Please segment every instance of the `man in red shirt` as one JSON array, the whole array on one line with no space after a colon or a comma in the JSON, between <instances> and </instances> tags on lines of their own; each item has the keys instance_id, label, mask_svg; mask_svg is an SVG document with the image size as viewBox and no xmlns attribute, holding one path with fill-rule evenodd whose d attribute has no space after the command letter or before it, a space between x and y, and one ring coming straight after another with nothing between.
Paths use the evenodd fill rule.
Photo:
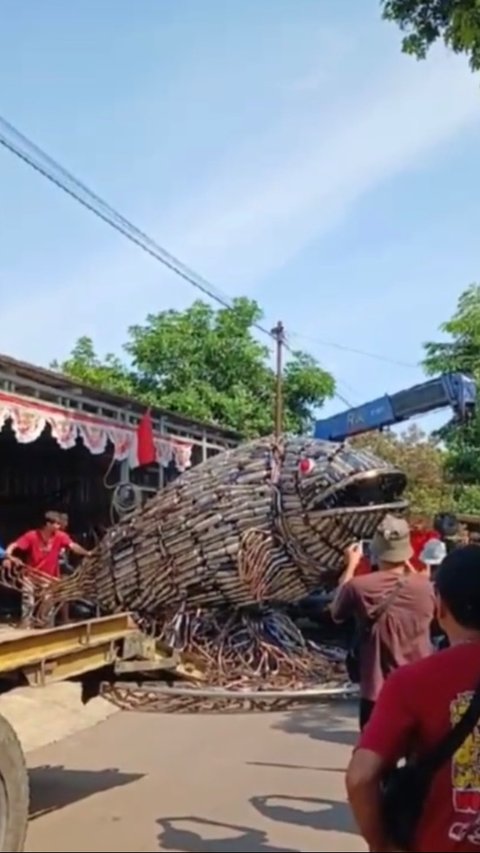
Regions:
<instances>
[{"instance_id":1,"label":"man in red shirt","mask_svg":"<svg viewBox=\"0 0 480 853\"><path fill-rule=\"evenodd\" d=\"M427 519L422 516L417 516L411 523L411 542L413 553L412 557L410 561L412 566L415 570L420 572L427 571L427 567L421 558L421 554L427 543L433 540L439 540L441 535L429 524Z\"/></svg>"},{"instance_id":2,"label":"man in red shirt","mask_svg":"<svg viewBox=\"0 0 480 853\"><path fill-rule=\"evenodd\" d=\"M371 718L362 735L347 772L347 787L352 808L362 834L372 851L392 851L381 817L381 781L385 772L408 755L424 755L437 745L465 712L480 680L480 546L470 545L453 551L445 558L436 575L438 619L450 642L450 647L418 662L400 668L389 677L381 693ZM434 775L423 810L412 850L421 853L480 850L480 721L456 754Z\"/></svg>"},{"instance_id":3,"label":"man in red shirt","mask_svg":"<svg viewBox=\"0 0 480 853\"><path fill-rule=\"evenodd\" d=\"M60 577L60 556L65 549L79 556L88 556L90 552L72 540L70 536L62 529L61 518L57 512L46 512L39 528L30 530L22 535L6 548L6 557L13 557L16 552L20 552L27 570L23 578L22 599L22 622L26 628L31 626L35 605L34 585L28 573L28 568L33 573L41 575L47 579L56 579Z\"/></svg>"}]
</instances>

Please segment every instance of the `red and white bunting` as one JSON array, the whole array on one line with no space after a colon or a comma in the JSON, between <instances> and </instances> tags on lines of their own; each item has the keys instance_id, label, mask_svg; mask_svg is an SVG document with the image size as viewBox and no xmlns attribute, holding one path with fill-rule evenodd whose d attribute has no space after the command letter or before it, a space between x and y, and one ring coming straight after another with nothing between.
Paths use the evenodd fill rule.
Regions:
<instances>
[{"instance_id":1,"label":"red and white bunting","mask_svg":"<svg viewBox=\"0 0 480 853\"><path fill-rule=\"evenodd\" d=\"M17 441L22 444L34 443L48 427L52 437L62 450L69 450L76 446L77 441L81 440L91 454L100 455L105 452L109 443L113 445L114 460L119 461L129 460L134 468L133 460L137 450L137 428L133 426L123 426L112 424L105 420L59 407L28 400L0 392L0 431L9 423ZM156 451L158 464L167 467L173 462L178 471L183 472L191 465L192 443L187 441L172 439L154 433L154 444Z\"/></svg>"}]
</instances>

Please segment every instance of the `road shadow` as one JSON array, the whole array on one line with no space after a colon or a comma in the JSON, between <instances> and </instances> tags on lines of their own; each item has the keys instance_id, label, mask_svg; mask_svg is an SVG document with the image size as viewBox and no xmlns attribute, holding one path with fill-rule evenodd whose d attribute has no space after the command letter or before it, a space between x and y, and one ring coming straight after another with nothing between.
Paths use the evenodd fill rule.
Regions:
<instances>
[{"instance_id":1,"label":"road shadow","mask_svg":"<svg viewBox=\"0 0 480 853\"><path fill-rule=\"evenodd\" d=\"M258 853L302 853L295 849L275 846L268 843L268 836L266 832L243 826L219 822L191 816L164 818L158 820L160 831L158 838L159 850L186 851L190 853L207 853L207 851L218 851L218 853L243 853L247 851ZM194 829L183 827L179 824L193 825Z\"/></svg>"},{"instance_id":2,"label":"road shadow","mask_svg":"<svg viewBox=\"0 0 480 853\"><path fill-rule=\"evenodd\" d=\"M324 831L358 834L349 806L345 803L326 799L320 799L308 797L296 797L283 795L254 796L250 802L257 812L269 820L282 823Z\"/></svg>"},{"instance_id":3,"label":"road shadow","mask_svg":"<svg viewBox=\"0 0 480 853\"><path fill-rule=\"evenodd\" d=\"M65 807L71 804L107 790L132 783L142 778L144 774L136 773L126 773L114 768L110 768L99 771L77 770L58 766L44 765L29 769L30 791L30 819L35 819L49 813Z\"/></svg>"},{"instance_id":4,"label":"road shadow","mask_svg":"<svg viewBox=\"0 0 480 853\"><path fill-rule=\"evenodd\" d=\"M354 703L349 703L342 707L343 714L338 712L338 706L324 705L311 705L300 710L290 712L274 725L274 729L279 729L287 733L304 735L315 740L339 744L351 747L355 746L359 737L356 707Z\"/></svg>"}]
</instances>

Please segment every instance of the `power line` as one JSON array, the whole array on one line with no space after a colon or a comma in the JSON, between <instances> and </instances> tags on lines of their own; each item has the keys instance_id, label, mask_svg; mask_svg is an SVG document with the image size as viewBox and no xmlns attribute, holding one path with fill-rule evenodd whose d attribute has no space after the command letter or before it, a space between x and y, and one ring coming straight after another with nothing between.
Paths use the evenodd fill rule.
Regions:
<instances>
[{"instance_id":1,"label":"power line","mask_svg":"<svg viewBox=\"0 0 480 853\"><path fill-rule=\"evenodd\" d=\"M418 364L406 362L377 353L375 353L335 342L321 339L299 333L291 332L290 337L307 340L318 345L328 347L380 361L411 369L418 368Z\"/></svg>"},{"instance_id":2,"label":"power line","mask_svg":"<svg viewBox=\"0 0 480 853\"><path fill-rule=\"evenodd\" d=\"M41 149L0 116L0 144L6 149L110 226L211 299L226 308L231 309L231 300L208 281L193 271L113 208ZM251 324L258 330L272 339L272 332L258 322Z\"/></svg>"},{"instance_id":3,"label":"power line","mask_svg":"<svg viewBox=\"0 0 480 853\"><path fill-rule=\"evenodd\" d=\"M353 404L344 396L340 393L336 391L333 396L349 408L354 408Z\"/></svg>"},{"instance_id":4,"label":"power line","mask_svg":"<svg viewBox=\"0 0 480 853\"><path fill-rule=\"evenodd\" d=\"M42 149L18 130L4 118L0 116L0 143L3 147L77 202L177 275L189 283L213 301L228 309L232 308L231 299L210 282L191 269L132 223ZM415 366L380 355L353 348L337 343L310 338L315 343L394 364L411 367ZM255 321L252 326L272 340L272 331ZM337 391L334 396L347 406L352 407L347 398ZM291 333L291 337L309 339L305 335ZM285 343L286 349L293 355L293 349Z\"/></svg>"},{"instance_id":5,"label":"power line","mask_svg":"<svg viewBox=\"0 0 480 853\"><path fill-rule=\"evenodd\" d=\"M349 408L353 408L353 404L344 396L336 389L333 396ZM291 355L295 355L295 352L283 336L282 345L285 350ZM335 381L337 385L340 383L347 387L348 387L346 383L341 380L337 377Z\"/></svg>"},{"instance_id":6,"label":"power line","mask_svg":"<svg viewBox=\"0 0 480 853\"><path fill-rule=\"evenodd\" d=\"M4 118L0 116L0 144L14 155L103 221L199 290L211 299L226 308L231 308L231 300L212 284L189 268L132 223L42 149L18 130ZM256 329L270 338L274 338L272 331L258 323L253 323ZM337 390L334 396L347 406L352 404ZM293 350L285 343L287 351L293 355Z\"/></svg>"},{"instance_id":7,"label":"power line","mask_svg":"<svg viewBox=\"0 0 480 853\"><path fill-rule=\"evenodd\" d=\"M232 307L229 297L178 259L112 207L108 203L4 118L0 116L0 144L5 148L91 212L211 299L226 308ZM302 338L329 347L406 367L415 367L415 365L396 360L385 356L350 347L339 343L313 338L297 333L291 333L290 337ZM254 328L272 339L272 332L260 323L253 323Z\"/></svg>"}]
</instances>

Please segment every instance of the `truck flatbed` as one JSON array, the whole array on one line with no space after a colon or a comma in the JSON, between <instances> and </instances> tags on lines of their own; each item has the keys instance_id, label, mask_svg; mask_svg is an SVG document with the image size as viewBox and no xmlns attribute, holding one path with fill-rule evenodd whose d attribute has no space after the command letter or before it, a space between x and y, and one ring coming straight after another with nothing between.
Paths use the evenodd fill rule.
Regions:
<instances>
[{"instance_id":1,"label":"truck flatbed","mask_svg":"<svg viewBox=\"0 0 480 853\"><path fill-rule=\"evenodd\" d=\"M6 678L23 675L29 685L37 686L78 676L113 663L124 655L124 644L128 640L139 636L139 630L128 613L70 623L53 628L33 629L25 629L8 626L0 627L0 677Z\"/></svg>"}]
</instances>

